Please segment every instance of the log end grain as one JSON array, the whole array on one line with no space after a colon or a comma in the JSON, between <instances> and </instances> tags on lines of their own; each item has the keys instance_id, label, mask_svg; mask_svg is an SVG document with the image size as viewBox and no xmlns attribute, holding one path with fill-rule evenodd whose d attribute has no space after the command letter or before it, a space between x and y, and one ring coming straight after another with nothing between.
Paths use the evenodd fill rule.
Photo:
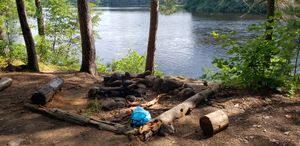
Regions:
<instances>
[{"instance_id":1,"label":"log end grain","mask_svg":"<svg viewBox=\"0 0 300 146\"><path fill-rule=\"evenodd\" d=\"M227 115L224 111L220 110L216 111L201 117L199 121L201 129L203 130L204 134L208 136L212 136L217 133L221 131L226 129L228 127L229 123L229 119Z\"/></svg>"},{"instance_id":2,"label":"log end grain","mask_svg":"<svg viewBox=\"0 0 300 146\"><path fill-rule=\"evenodd\" d=\"M12 79L7 77L2 77L4 78L0 78L0 91L1 91L9 87L12 83Z\"/></svg>"},{"instance_id":3,"label":"log end grain","mask_svg":"<svg viewBox=\"0 0 300 146\"><path fill-rule=\"evenodd\" d=\"M37 92L33 94L31 98L31 103L38 105L45 105L47 103L47 99L46 99L45 95L39 92Z\"/></svg>"}]
</instances>

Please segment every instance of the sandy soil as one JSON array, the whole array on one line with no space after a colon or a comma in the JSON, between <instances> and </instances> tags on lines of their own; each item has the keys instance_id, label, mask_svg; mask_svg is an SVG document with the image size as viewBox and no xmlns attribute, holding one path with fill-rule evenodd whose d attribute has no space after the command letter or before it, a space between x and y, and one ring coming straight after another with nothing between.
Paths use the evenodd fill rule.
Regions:
<instances>
[{"instance_id":1,"label":"sandy soil","mask_svg":"<svg viewBox=\"0 0 300 146\"><path fill-rule=\"evenodd\" d=\"M0 77L10 77L14 80L12 86L0 92L0 145L43 145L47 146L56 145L60 146L77 145L85 146L98 145L105 146L130 145L134 146L139 145L149 145L157 146L162 145L166 146L171 145L233 145L259 145L263 146L284 145L300 145L300 98L298 97L291 99L285 98L279 95L261 96L249 93L245 91L230 91L230 94L221 94L202 104L197 108L192 111L191 115L185 117L175 122L176 134L164 137L155 137L150 141L144 142L121 135L117 135L113 133L92 128L79 126L46 117L42 115L31 112L23 108L24 102L28 102L31 94L39 87L50 79L56 76L62 76L65 80L62 91L57 94L52 102L46 106L53 107L58 107L73 112L77 112L84 108L88 102L86 96L89 89L95 84L101 82L101 77L96 78L84 73L0 73ZM213 137L205 137L202 132L199 126L199 117L218 109L223 109L230 117L230 126L226 130L219 133ZM176 104L176 102L168 104Z\"/></svg>"}]
</instances>

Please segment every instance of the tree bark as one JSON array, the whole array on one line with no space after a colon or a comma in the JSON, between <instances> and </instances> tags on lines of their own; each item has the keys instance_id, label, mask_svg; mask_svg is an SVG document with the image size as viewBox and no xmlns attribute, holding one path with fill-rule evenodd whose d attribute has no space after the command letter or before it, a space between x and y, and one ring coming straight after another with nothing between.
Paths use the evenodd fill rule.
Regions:
<instances>
[{"instance_id":1,"label":"tree bark","mask_svg":"<svg viewBox=\"0 0 300 146\"><path fill-rule=\"evenodd\" d=\"M26 46L28 59L28 63L27 65L29 70L36 72L39 72L38 62L36 54L35 46L33 37L27 21L27 17L24 2L24 0L16 0L16 2L19 18L20 23L22 30L23 35Z\"/></svg>"},{"instance_id":2,"label":"tree bark","mask_svg":"<svg viewBox=\"0 0 300 146\"><path fill-rule=\"evenodd\" d=\"M82 48L82 60L81 67L80 71L89 73L95 76L97 72L96 71L95 54L96 56L95 48L95 44L94 39L92 26L91 17L89 13L89 0L77 0L78 10L79 19L80 25L81 38Z\"/></svg>"},{"instance_id":3,"label":"tree bark","mask_svg":"<svg viewBox=\"0 0 300 146\"><path fill-rule=\"evenodd\" d=\"M189 98L180 104L163 113L157 117L155 118L150 122L140 128L139 133L143 135L144 140L149 140L151 136L152 136L157 133L162 125L171 125L173 121L182 117L183 117L191 112L192 109L196 107L199 103L207 98L213 94L214 94L219 91L220 87L217 85L209 89L208 89L196 94L193 96Z\"/></svg>"},{"instance_id":4,"label":"tree bark","mask_svg":"<svg viewBox=\"0 0 300 146\"><path fill-rule=\"evenodd\" d=\"M3 77L5 78L0 78L0 91L1 91L9 87L12 83L12 79L11 78Z\"/></svg>"},{"instance_id":5,"label":"tree bark","mask_svg":"<svg viewBox=\"0 0 300 146\"><path fill-rule=\"evenodd\" d=\"M44 105L51 100L56 92L61 89L62 86L64 82L65 81L61 78L55 78L50 81L50 82L43 86L36 92L32 95L31 100L32 103L35 104L40 105Z\"/></svg>"},{"instance_id":6,"label":"tree bark","mask_svg":"<svg viewBox=\"0 0 300 146\"><path fill-rule=\"evenodd\" d=\"M267 12L267 20L268 24L267 22L266 33L266 40L272 40L273 30L273 26L272 26L274 21L275 7L275 0L267 0L267 7L268 5Z\"/></svg>"},{"instance_id":7,"label":"tree bark","mask_svg":"<svg viewBox=\"0 0 300 146\"><path fill-rule=\"evenodd\" d=\"M5 37L3 29L2 29L0 25L0 40L4 40Z\"/></svg>"},{"instance_id":8,"label":"tree bark","mask_svg":"<svg viewBox=\"0 0 300 146\"><path fill-rule=\"evenodd\" d=\"M229 124L229 119L227 115L224 111L220 110L213 112L204 116L200 118L199 122L202 129L205 135L206 134L208 136L212 136L217 133L227 128Z\"/></svg>"},{"instance_id":9,"label":"tree bark","mask_svg":"<svg viewBox=\"0 0 300 146\"><path fill-rule=\"evenodd\" d=\"M156 47L156 39L157 33L158 21L158 17L159 1L157 0L151 0L150 25L149 33L148 44L147 52L146 63L145 71L151 71L149 72L153 73L154 67L154 59Z\"/></svg>"},{"instance_id":10,"label":"tree bark","mask_svg":"<svg viewBox=\"0 0 300 146\"><path fill-rule=\"evenodd\" d=\"M300 37L299 35L297 40L298 41L296 41L298 45L297 46L296 56L294 70L294 80L296 80L297 69L298 67L298 63L300 51L300 44L299 46L300 41Z\"/></svg>"},{"instance_id":11,"label":"tree bark","mask_svg":"<svg viewBox=\"0 0 300 146\"><path fill-rule=\"evenodd\" d=\"M45 34L44 20L43 11L41 4L41 0L35 0L35 4L37 12L37 20L38 28L38 32L40 36L44 36Z\"/></svg>"}]
</instances>

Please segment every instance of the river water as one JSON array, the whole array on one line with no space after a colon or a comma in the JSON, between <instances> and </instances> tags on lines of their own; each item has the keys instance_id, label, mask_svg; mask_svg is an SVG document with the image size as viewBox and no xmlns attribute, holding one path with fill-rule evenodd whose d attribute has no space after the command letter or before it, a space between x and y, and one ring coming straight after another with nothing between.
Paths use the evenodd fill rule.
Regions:
<instances>
[{"instance_id":1,"label":"river water","mask_svg":"<svg viewBox=\"0 0 300 146\"><path fill-rule=\"evenodd\" d=\"M213 69L212 60L216 57L220 57L225 56L225 52L217 42L212 38L210 34L213 30L221 33L228 32L233 30L238 32L240 38L251 37L251 35L247 31L247 26L254 23L258 23L264 18L261 16L248 16L240 19L240 15L226 14L194 14L187 12L180 12L172 15L159 15L159 21L157 38L156 63L159 69L167 75L179 75L194 78L201 76L204 68L208 68ZM121 57L125 56L130 49L136 50L141 54L145 54L147 47L149 24L149 10L139 9L141 8L121 9L100 8L102 10L96 9L96 14L101 15L101 23L95 28L99 33L101 37L96 39L97 58L101 58L102 62L107 64L111 63L112 59L118 59Z\"/></svg>"}]
</instances>

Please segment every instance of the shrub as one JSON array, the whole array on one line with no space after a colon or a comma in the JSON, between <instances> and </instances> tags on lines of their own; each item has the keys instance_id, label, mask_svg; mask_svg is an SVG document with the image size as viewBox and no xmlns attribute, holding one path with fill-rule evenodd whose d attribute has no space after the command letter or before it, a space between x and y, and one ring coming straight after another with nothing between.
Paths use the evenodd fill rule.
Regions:
<instances>
[{"instance_id":1,"label":"shrub","mask_svg":"<svg viewBox=\"0 0 300 146\"><path fill-rule=\"evenodd\" d=\"M271 89L275 89L292 95L297 83L295 79L291 73L292 73L294 65L292 63L295 57L297 48L298 47L296 41L297 35L299 36L299 31L289 31L286 25L279 22L278 20L273 24L269 24L265 23L260 25L252 25L249 27L249 31L260 35L244 42L239 42L234 36L234 32L226 35L213 32L212 35L220 41L224 48L228 49L227 53L229 57L223 58L218 58L213 61L213 64L220 70L212 76L214 77L212 78L220 80L226 85L233 86L237 86L254 89L254 90ZM273 40L266 40L265 36L271 32L265 32L266 25L271 25L273 28Z\"/></svg>"},{"instance_id":2,"label":"shrub","mask_svg":"<svg viewBox=\"0 0 300 146\"><path fill-rule=\"evenodd\" d=\"M146 59L144 55L140 55L137 51L131 50L129 50L127 55L125 56L119 60L118 61L113 59L112 64L111 66L110 64L111 71L115 71L128 72L135 74L137 74L141 73L145 71L145 67ZM157 69L157 65L155 65L154 74L157 75L163 75L163 72L162 72Z\"/></svg>"}]
</instances>

